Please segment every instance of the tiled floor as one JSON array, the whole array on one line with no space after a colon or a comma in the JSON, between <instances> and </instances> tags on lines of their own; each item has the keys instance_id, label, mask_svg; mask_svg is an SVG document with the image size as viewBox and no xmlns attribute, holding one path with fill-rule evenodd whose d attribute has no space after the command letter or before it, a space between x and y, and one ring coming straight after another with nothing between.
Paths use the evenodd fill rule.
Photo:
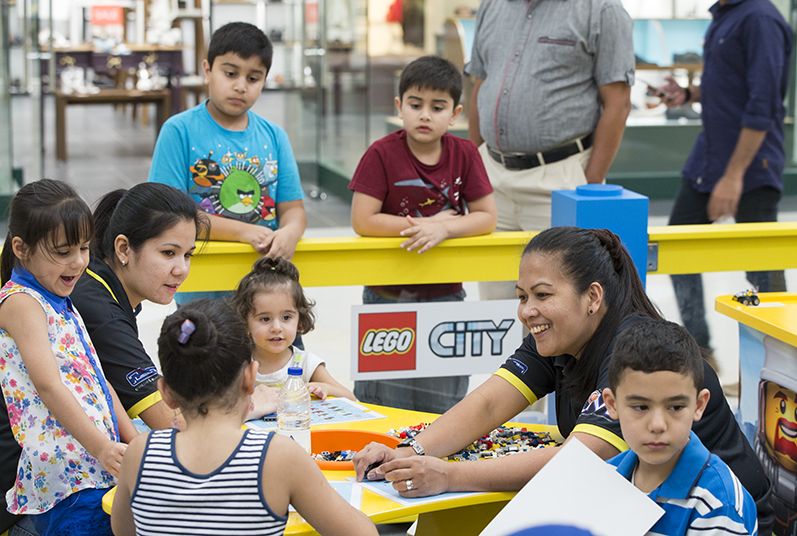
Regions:
<instances>
[{"instance_id":1,"label":"tiled floor","mask_svg":"<svg viewBox=\"0 0 797 536\"><path fill-rule=\"evenodd\" d=\"M45 134L44 177L64 180L76 186L88 202L93 203L103 194L115 188L127 188L146 179L155 138L154 127L132 122L130 111L113 110L110 106L69 107L67 118L69 161L57 162L54 156L53 102L50 96L46 99L43 129ZM352 169L367 145L367 140L381 137L384 117L372 118L370 128L363 130L364 119L360 117L331 117L319 122L313 115L314 105L297 98L268 91L259 100L254 110L286 127L298 160L314 160L317 132L334 141L335 154L326 156ZM350 306L361 303L361 287L307 288L307 294L317 302L317 328L305 337L305 344L326 359L331 372L336 379L350 386ZM734 293L749 286L741 272L708 274L704 276L706 308L722 382L726 385L736 383L738 366L738 339L736 323L714 311L713 300L718 295ZM307 197L306 204L309 225L306 236L353 236L350 226L348 204L333 196L324 199ZM15 164L24 166L29 181L33 158L31 139L35 134L29 97L16 96L13 102ZM139 319L141 336L152 356L156 355L156 339L163 317L175 308L147 303ZM679 318L669 276L648 276L648 293L668 318L677 322ZM671 202L651 202L650 225L665 225ZM797 197L782 200L780 220L797 222ZM479 299L476 283L465 283L469 301ZM787 284L790 290L797 289L797 270L788 270ZM472 377L472 389L487 378ZM315 190L315 185L304 183L305 191ZM404 533L405 526L392 533Z\"/></svg>"}]
</instances>

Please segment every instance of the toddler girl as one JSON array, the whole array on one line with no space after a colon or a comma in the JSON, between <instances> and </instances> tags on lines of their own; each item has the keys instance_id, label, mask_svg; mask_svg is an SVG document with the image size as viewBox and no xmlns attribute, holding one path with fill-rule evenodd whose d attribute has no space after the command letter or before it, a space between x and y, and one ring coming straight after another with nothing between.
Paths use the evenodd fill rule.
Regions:
<instances>
[{"instance_id":1,"label":"toddler girl","mask_svg":"<svg viewBox=\"0 0 797 536\"><path fill-rule=\"evenodd\" d=\"M14 487L5 494L9 513L32 515L36 530L43 536L54 534L111 534L109 517L101 510L101 499L105 489L114 485L128 441L138 434L110 385L106 382L84 324L68 298L89 262L89 242L95 229L90 209L71 187L61 182L46 179L23 186L11 201L7 236L0 260L0 275L3 285L0 295L0 381L14 437L22 449Z\"/></svg>"},{"instance_id":2,"label":"toddler girl","mask_svg":"<svg viewBox=\"0 0 797 536\"><path fill-rule=\"evenodd\" d=\"M295 366L303 368L303 379L311 393L324 400L328 396L343 397L356 400L352 392L332 378L323 361L316 355L293 346L297 333L307 334L314 326L313 302L307 299L299 282L299 272L293 264L281 258L274 259L263 257L255 263L251 272L240 281L231 301L232 306L247 325L254 344L253 358L259 363L258 384L278 388L287 380L288 368Z\"/></svg>"},{"instance_id":3,"label":"toddler girl","mask_svg":"<svg viewBox=\"0 0 797 536\"><path fill-rule=\"evenodd\" d=\"M158 384L164 401L170 407L181 410L186 422L185 431L171 429L154 431L135 438L125 455L112 509L112 525L116 536L140 534L188 534L241 535L282 534L286 525L289 502L320 534L341 535L377 535L376 528L366 516L349 505L327 482L317 465L297 443L272 432L242 429L255 385L258 363L251 359L251 342L245 325L228 305L221 301L200 299L186 304L164 321L158 342L162 376Z\"/></svg>"}]
</instances>

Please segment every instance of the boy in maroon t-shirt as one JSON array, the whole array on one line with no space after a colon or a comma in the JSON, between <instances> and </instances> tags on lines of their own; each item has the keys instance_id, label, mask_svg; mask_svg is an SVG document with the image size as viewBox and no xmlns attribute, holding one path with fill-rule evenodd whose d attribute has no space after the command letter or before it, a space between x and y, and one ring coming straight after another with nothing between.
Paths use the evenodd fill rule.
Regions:
<instances>
[{"instance_id":1,"label":"boy in maroon t-shirt","mask_svg":"<svg viewBox=\"0 0 797 536\"><path fill-rule=\"evenodd\" d=\"M400 236L409 237L400 246L410 252L423 253L448 238L486 234L495 230L497 215L491 186L476 146L471 141L446 133L461 112L462 77L454 65L440 57L426 56L413 61L402 72L396 106L405 127L373 143L361 160L349 186L354 192L352 204L352 227L361 236ZM422 411L443 413L467 394L468 376L455 377L364 381L355 382L355 394L360 401ZM460 283L444 284L373 286L364 288L363 303L382 303L436 301L462 301L466 295Z\"/></svg>"}]
</instances>

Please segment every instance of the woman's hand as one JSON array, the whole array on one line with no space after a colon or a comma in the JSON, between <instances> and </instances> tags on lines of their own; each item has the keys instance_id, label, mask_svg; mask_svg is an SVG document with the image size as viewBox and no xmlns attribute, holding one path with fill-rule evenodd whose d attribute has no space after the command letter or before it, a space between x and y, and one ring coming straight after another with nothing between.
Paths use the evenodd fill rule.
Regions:
<instances>
[{"instance_id":1,"label":"woman's hand","mask_svg":"<svg viewBox=\"0 0 797 536\"><path fill-rule=\"evenodd\" d=\"M408 458L398 459L383 464L374 471L383 474L387 481L393 482L393 486L402 497L414 498L440 494L449 490L449 472L454 464L442 460L438 458L426 456L412 456ZM400 450L412 450L404 448Z\"/></svg>"},{"instance_id":2,"label":"woman's hand","mask_svg":"<svg viewBox=\"0 0 797 536\"><path fill-rule=\"evenodd\" d=\"M353 459L353 462L356 474L356 480L359 482L366 478L370 480L379 480L384 478L383 472L378 472L377 469L372 469L367 476L365 473L366 469L375 464L380 465L393 460L399 459L413 455L414 451L410 448L392 449L381 443L372 442L356 454Z\"/></svg>"}]
</instances>

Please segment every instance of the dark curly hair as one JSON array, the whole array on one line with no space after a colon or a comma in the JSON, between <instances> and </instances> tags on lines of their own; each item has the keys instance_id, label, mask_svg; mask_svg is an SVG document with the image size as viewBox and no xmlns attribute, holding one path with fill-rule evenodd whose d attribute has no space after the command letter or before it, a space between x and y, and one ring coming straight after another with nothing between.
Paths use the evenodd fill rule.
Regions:
<instances>
[{"instance_id":1,"label":"dark curly hair","mask_svg":"<svg viewBox=\"0 0 797 536\"><path fill-rule=\"evenodd\" d=\"M244 322L248 322L248 317L252 314L256 295L262 292L272 292L276 290L285 290L291 297L298 313L298 325L303 335L309 332L314 328L315 318L313 311L314 302L306 297L299 281L299 273L294 264L280 257L275 259L264 257L257 260L251 271L242 278L229 302L231 306Z\"/></svg>"}]
</instances>

